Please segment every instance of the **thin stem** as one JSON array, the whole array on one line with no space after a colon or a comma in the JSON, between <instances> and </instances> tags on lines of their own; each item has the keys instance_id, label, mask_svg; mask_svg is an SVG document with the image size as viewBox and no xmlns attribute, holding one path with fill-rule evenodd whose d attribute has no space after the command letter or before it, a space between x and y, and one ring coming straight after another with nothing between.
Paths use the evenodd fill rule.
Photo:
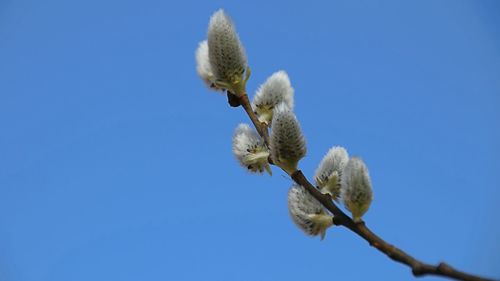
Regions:
<instances>
[{"instance_id":1,"label":"thin stem","mask_svg":"<svg viewBox=\"0 0 500 281\"><path fill-rule=\"evenodd\" d=\"M355 222L336 205L328 194L322 194L315 186L311 184L300 170L298 170L290 174L291 178L298 184L306 188L310 194L314 197L328 210L334 215L333 219L333 223L339 226L343 226L355 233L369 243L370 245L386 255L391 259L397 262L407 265L411 269L414 276L419 277L427 275L433 275L467 281L495 281L491 279L484 278L466 273L455 269L443 262L436 265L431 265L420 261L411 256L407 253L393 245L388 243L370 230L363 221L359 222ZM256 129L269 147L269 133L266 125L261 123L252 109L248 97L245 93L239 96L239 100Z\"/></svg>"},{"instance_id":2,"label":"thin stem","mask_svg":"<svg viewBox=\"0 0 500 281\"><path fill-rule=\"evenodd\" d=\"M239 95L239 102L246 112L253 124L259 134L264 140L265 144L269 147L269 135L268 131L267 126L259 121L256 115L253 110L247 95L246 93L241 94L243 95Z\"/></svg>"},{"instance_id":3,"label":"thin stem","mask_svg":"<svg viewBox=\"0 0 500 281\"><path fill-rule=\"evenodd\" d=\"M410 267L414 276L418 277L426 275L434 275L452 278L454 279L468 281L492 281L492 279L483 278L459 271L453 268L445 263L441 263L435 266L420 261L414 258L402 250L388 243L371 231L364 222L360 222L356 223L334 204L329 195L323 194L309 182L300 170L293 172L291 178L298 184L305 187L320 203L334 215L334 224L343 226L352 231L365 240L373 247L385 254L394 261L404 264Z\"/></svg>"}]
</instances>

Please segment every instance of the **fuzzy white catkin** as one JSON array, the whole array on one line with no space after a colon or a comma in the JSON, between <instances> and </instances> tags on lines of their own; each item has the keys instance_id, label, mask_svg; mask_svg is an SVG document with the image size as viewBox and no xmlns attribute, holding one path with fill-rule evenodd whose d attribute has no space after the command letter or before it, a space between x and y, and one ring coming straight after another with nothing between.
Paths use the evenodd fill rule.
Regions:
<instances>
[{"instance_id":1,"label":"fuzzy white catkin","mask_svg":"<svg viewBox=\"0 0 500 281\"><path fill-rule=\"evenodd\" d=\"M273 162L290 174L294 172L297 168L298 161L305 156L307 151L304 137L301 130L300 125L295 115L284 103L281 103L275 107L272 122L272 129L270 137L270 142L271 154Z\"/></svg>"},{"instance_id":2,"label":"fuzzy white catkin","mask_svg":"<svg viewBox=\"0 0 500 281\"><path fill-rule=\"evenodd\" d=\"M230 90L237 95L237 89L230 88L243 80L243 74L247 68L247 61L244 49L236 32L234 24L221 8L212 15L209 23L208 34L208 53L211 66L217 84L222 85L226 85L226 89Z\"/></svg>"},{"instance_id":3,"label":"fuzzy white catkin","mask_svg":"<svg viewBox=\"0 0 500 281\"><path fill-rule=\"evenodd\" d=\"M346 207L352 214L354 221L360 221L364 213L368 210L373 198L373 193L368 169L363 161L357 157L352 157L348 162L342 174L341 181L341 196Z\"/></svg>"},{"instance_id":4,"label":"fuzzy white catkin","mask_svg":"<svg viewBox=\"0 0 500 281\"><path fill-rule=\"evenodd\" d=\"M314 178L318 187L320 187L322 192L330 194L333 198L337 200L340 195L340 185L342 172L346 165L349 159L346 149L340 146L335 146L330 149L324 157L317 168L315 172Z\"/></svg>"},{"instance_id":5,"label":"fuzzy white catkin","mask_svg":"<svg viewBox=\"0 0 500 281\"><path fill-rule=\"evenodd\" d=\"M272 173L268 162L269 152L262 139L255 130L251 129L249 125L245 124L240 124L236 129L233 136L232 145L232 150L240 164L251 172L256 173L262 173L265 169L270 174Z\"/></svg>"},{"instance_id":6,"label":"fuzzy white catkin","mask_svg":"<svg viewBox=\"0 0 500 281\"><path fill-rule=\"evenodd\" d=\"M212 70L209 59L208 50L208 44L207 40L203 40L205 41L200 42L195 54L196 61L197 65L196 68L197 72L200 77L209 88L216 90L218 90L215 84L215 77Z\"/></svg>"},{"instance_id":7,"label":"fuzzy white catkin","mask_svg":"<svg viewBox=\"0 0 500 281\"><path fill-rule=\"evenodd\" d=\"M320 235L322 240L324 238L327 228L333 225L333 218L324 208L304 187L295 184L290 189L288 193L288 209L293 222L305 233L312 236Z\"/></svg>"},{"instance_id":8,"label":"fuzzy white catkin","mask_svg":"<svg viewBox=\"0 0 500 281\"><path fill-rule=\"evenodd\" d=\"M265 83L260 86L254 97L252 105L259 118L259 121L268 124L271 122L273 114L274 107L283 102L291 109L293 109L294 101L294 90L291 85L288 75L285 71L278 71L270 76Z\"/></svg>"}]
</instances>

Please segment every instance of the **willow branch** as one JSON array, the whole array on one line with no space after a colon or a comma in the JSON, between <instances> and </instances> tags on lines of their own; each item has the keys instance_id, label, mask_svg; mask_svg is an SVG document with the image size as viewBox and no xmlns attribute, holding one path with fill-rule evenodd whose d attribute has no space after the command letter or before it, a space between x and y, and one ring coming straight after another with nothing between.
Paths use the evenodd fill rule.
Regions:
<instances>
[{"instance_id":1,"label":"willow branch","mask_svg":"<svg viewBox=\"0 0 500 281\"><path fill-rule=\"evenodd\" d=\"M371 231L364 222L355 222L334 204L329 195L323 194L309 182L300 170L293 172L291 177L296 183L303 186L327 209L334 215L334 224L344 226L368 242L373 247L385 254L394 261L404 264L410 267L414 276L434 275L438 276L447 277L459 280L474 281L482 281L491 280L466 273L455 269L445 263L440 263L437 265L431 265L420 261L414 258L402 250L388 243Z\"/></svg>"},{"instance_id":2,"label":"willow branch","mask_svg":"<svg viewBox=\"0 0 500 281\"><path fill-rule=\"evenodd\" d=\"M406 265L411 269L413 275L417 277L428 275L432 275L467 281L494 281L493 279L489 279L477 276L460 271L443 262L436 265L428 264L418 260L402 250L384 240L369 229L363 221L359 222L355 222L338 207L332 200L330 195L321 193L315 186L311 184L300 170L298 170L289 175L298 184L302 186L328 210L333 214L333 223L338 226L343 226L355 233L370 244L369 245L375 248L396 262ZM239 102L245 110L260 136L264 139L265 143L269 146L269 135L267 126L259 121L251 106L247 94L239 95Z\"/></svg>"}]
</instances>

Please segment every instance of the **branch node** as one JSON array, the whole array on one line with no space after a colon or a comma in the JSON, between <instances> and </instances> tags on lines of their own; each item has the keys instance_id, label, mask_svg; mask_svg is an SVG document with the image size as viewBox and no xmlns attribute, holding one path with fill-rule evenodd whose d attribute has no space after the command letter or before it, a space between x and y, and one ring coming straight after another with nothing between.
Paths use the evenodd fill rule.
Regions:
<instances>
[{"instance_id":1,"label":"branch node","mask_svg":"<svg viewBox=\"0 0 500 281\"><path fill-rule=\"evenodd\" d=\"M358 227L361 226L365 226L365 222L362 220L358 221L355 222L355 223Z\"/></svg>"},{"instance_id":2,"label":"branch node","mask_svg":"<svg viewBox=\"0 0 500 281\"><path fill-rule=\"evenodd\" d=\"M419 264L417 264L412 267L412 274L417 277L417 276L421 276L424 275L423 267Z\"/></svg>"},{"instance_id":3,"label":"branch node","mask_svg":"<svg viewBox=\"0 0 500 281\"><path fill-rule=\"evenodd\" d=\"M446 273L448 274L453 271L453 268L452 268L447 264L443 262L440 262L437 267L437 271L441 273Z\"/></svg>"},{"instance_id":4,"label":"branch node","mask_svg":"<svg viewBox=\"0 0 500 281\"><path fill-rule=\"evenodd\" d=\"M301 170L297 170L293 172L290 176L293 180L294 179L301 173Z\"/></svg>"},{"instance_id":5,"label":"branch node","mask_svg":"<svg viewBox=\"0 0 500 281\"><path fill-rule=\"evenodd\" d=\"M336 216L334 215L332 219L333 220L333 224L337 226L338 226L342 225L342 221Z\"/></svg>"}]
</instances>

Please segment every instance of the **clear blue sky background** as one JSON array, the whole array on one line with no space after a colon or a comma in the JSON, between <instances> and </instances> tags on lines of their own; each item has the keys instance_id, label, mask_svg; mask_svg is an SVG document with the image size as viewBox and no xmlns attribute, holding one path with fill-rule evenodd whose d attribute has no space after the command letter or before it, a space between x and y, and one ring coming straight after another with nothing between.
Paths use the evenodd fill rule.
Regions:
<instances>
[{"instance_id":1,"label":"clear blue sky background","mask_svg":"<svg viewBox=\"0 0 500 281\"><path fill-rule=\"evenodd\" d=\"M277 169L273 177L251 175L239 167L231 152L231 136L238 123L247 121L243 111L229 108L224 97L206 89L195 73L194 50L205 37L210 14L223 6L235 21L253 71L248 86L251 93L272 73L283 68L289 73L296 92L296 111L307 139L308 155L300 166L309 177L324 154L332 145L344 145L352 155L362 156L370 168L376 197L365 219L375 232L417 257L432 263L444 260L464 270L500 279L500 148L500 1L279 1L127 1L0 0L0 281L156 280L413 280L409 270L385 257L343 228L330 229L324 241L304 236L290 221L285 200L290 181Z\"/></svg>"}]
</instances>

